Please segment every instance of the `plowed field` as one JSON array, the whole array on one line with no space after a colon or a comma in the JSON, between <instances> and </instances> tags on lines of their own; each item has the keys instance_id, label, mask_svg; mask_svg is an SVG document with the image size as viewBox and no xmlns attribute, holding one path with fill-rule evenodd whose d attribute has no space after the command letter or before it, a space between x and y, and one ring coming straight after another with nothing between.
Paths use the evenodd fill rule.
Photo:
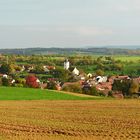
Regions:
<instances>
[{"instance_id":1,"label":"plowed field","mask_svg":"<svg viewBox=\"0 0 140 140\"><path fill-rule=\"evenodd\" d=\"M140 100L99 100L95 101L91 100L90 101L85 101L0 101L0 139L25 140L27 139L32 140L47 140L45 139L52 140L89 140L118 140L123 139L121 140L133 139L135 140L140 139Z\"/></svg>"}]
</instances>

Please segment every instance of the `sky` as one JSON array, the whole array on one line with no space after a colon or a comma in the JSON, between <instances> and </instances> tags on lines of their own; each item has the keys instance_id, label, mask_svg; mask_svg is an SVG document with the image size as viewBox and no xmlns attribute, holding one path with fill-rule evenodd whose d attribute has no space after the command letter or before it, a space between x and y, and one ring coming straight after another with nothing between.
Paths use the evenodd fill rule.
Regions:
<instances>
[{"instance_id":1,"label":"sky","mask_svg":"<svg viewBox=\"0 0 140 140\"><path fill-rule=\"evenodd\" d=\"M140 45L140 0L0 0L0 48L17 48L40 47L73 47L96 46L119 45Z\"/></svg>"}]
</instances>

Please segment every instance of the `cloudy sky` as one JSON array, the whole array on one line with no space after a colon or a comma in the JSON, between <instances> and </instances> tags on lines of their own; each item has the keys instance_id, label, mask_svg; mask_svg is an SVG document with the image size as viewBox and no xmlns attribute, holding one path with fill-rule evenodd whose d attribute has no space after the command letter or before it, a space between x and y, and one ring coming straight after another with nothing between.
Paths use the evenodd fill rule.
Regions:
<instances>
[{"instance_id":1,"label":"cloudy sky","mask_svg":"<svg viewBox=\"0 0 140 140\"><path fill-rule=\"evenodd\" d=\"M0 48L8 48L43 47L76 47L91 46L114 45L140 45L140 0L0 0Z\"/></svg>"}]
</instances>

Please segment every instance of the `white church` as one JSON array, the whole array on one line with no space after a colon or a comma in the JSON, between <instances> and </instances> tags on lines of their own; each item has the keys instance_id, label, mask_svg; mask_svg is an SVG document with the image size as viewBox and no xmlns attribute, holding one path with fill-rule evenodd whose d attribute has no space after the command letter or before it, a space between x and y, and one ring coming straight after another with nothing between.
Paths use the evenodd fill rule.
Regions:
<instances>
[{"instance_id":1,"label":"white church","mask_svg":"<svg viewBox=\"0 0 140 140\"><path fill-rule=\"evenodd\" d=\"M70 63L67 58L64 62L64 69L67 70L70 68Z\"/></svg>"},{"instance_id":2,"label":"white church","mask_svg":"<svg viewBox=\"0 0 140 140\"><path fill-rule=\"evenodd\" d=\"M67 58L64 62L64 69L67 70L70 68L70 63ZM75 66L75 69L74 67L72 71L71 69L71 71L73 75L77 75L77 76L81 73L79 71Z\"/></svg>"}]
</instances>

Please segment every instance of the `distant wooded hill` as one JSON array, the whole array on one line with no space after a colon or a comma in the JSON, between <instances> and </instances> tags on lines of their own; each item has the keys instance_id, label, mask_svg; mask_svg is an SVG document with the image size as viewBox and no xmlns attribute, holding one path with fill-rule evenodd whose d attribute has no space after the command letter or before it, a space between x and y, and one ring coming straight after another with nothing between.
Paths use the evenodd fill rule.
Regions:
<instances>
[{"instance_id":1,"label":"distant wooded hill","mask_svg":"<svg viewBox=\"0 0 140 140\"><path fill-rule=\"evenodd\" d=\"M33 48L17 49L0 49L0 53L3 54L18 54L25 55L40 54L44 54L42 55L49 54L68 54L66 55L71 54L91 54L108 55L140 55L140 48L136 49L128 49L112 48L94 48L90 47L88 48Z\"/></svg>"}]
</instances>

